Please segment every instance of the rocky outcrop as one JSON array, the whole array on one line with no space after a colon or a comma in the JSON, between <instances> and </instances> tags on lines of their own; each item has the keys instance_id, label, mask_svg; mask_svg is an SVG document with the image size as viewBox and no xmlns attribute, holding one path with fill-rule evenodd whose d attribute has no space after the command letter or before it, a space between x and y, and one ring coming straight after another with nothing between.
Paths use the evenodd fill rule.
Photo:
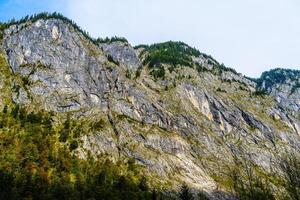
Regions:
<instances>
[{"instance_id":1,"label":"rocky outcrop","mask_svg":"<svg viewBox=\"0 0 300 200\"><path fill-rule=\"evenodd\" d=\"M126 42L116 41L117 42L106 43L102 43L99 45L107 54L111 55L114 60L120 63L121 63L121 65L126 67L126 69L133 71L137 70L137 69L139 66L139 60L137 55L134 49L130 44Z\"/></svg>"},{"instance_id":2,"label":"rocky outcrop","mask_svg":"<svg viewBox=\"0 0 300 200\"><path fill-rule=\"evenodd\" d=\"M87 40L81 35L76 32L70 25L66 24L59 20L51 19L47 20L39 20L32 24L19 28L15 26L9 28L6 32L4 40L4 47L7 53L9 63L14 73L23 76L27 76L30 80L28 89L30 93L34 94L38 99L42 98L45 105L48 109L58 111L74 111L95 106L103 110L107 109L107 94L114 85L117 78L117 72L107 60L102 51L96 48Z\"/></svg>"},{"instance_id":3,"label":"rocky outcrop","mask_svg":"<svg viewBox=\"0 0 300 200\"><path fill-rule=\"evenodd\" d=\"M276 99L276 100L283 108L288 109L293 112L293 114L299 113L300 107L300 71L296 70L280 69L276 69L266 72L264 72L258 81L258 88L266 91Z\"/></svg>"}]
</instances>

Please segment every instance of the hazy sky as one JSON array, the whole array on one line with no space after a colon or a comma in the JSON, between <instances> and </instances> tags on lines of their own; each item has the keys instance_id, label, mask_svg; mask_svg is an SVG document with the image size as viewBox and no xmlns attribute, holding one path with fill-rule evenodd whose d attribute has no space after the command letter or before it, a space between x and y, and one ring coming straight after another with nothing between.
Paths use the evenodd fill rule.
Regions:
<instances>
[{"instance_id":1,"label":"hazy sky","mask_svg":"<svg viewBox=\"0 0 300 200\"><path fill-rule=\"evenodd\" d=\"M140 44L148 44L171 40L182 41L212 56L229 67L235 68L237 71L249 76L258 77L262 71L277 67L300 69L300 0L294 0L170 0L0 0L0 21L5 21L14 17L19 18L26 15L44 11L57 11L72 19L80 26L95 37L118 36L125 36L133 45Z\"/></svg>"}]
</instances>

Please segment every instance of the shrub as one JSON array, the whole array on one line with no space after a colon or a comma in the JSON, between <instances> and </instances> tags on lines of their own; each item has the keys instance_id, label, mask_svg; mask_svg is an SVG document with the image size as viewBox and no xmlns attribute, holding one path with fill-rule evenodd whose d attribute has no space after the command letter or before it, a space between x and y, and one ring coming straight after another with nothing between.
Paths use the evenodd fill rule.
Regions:
<instances>
[{"instance_id":1,"label":"shrub","mask_svg":"<svg viewBox=\"0 0 300 200\"><path fill-rule=\"evenodd\" d=\"M161 78L164 79L165 77L165 70L163 66L159 67L155 69L152 69L150 73L155 79Z\"/></svg>"},{"instance_id":2,"label":"shrub","mask_svg":"<svg viewBox=\"0 0 300 200\"><path fill-rule=\"evenodd\" d=\"M103 39L102 38L98 38L96 39L96 43L100 44L101 43L106 43L119 42L123 42L128 43L127 39L123 37L119 37L115 36L110 38L107 37Z\"/></svg>"},{"instance_id":3,"label":"shrub","mask_svg":"<svg viewBox=\"0 0 300 200\"><path fill-rule=\"evenodd\" d=\"M135 78L139 78L141 74L141 70L143 69L138 68L135 73Z\"/></svg>"},{"instance_id":4,"label":"shrub","mask_svg":"<svg viewBox=\"0 0 300 200\"><path fill-rule=\"evenodd\" d=\"M227 93L227 91L222 89L218 87L217 90L219 92Z\"/></svg>"},{"instance_id":5,"label":"shrub","mask_svg":"<svg viewBox=\"0 0 300 200\"><path fill-rule=\"evenodd\" d=\"M248 90L244 87L240 85L238 88L240 90L246 91Z\"/></svg>"},{"instance_id":6,"label":"shrub","mask_svg":"<svg viewBox=\"0 0 300 200\"><path fill-rule=\"evenodd\" d=\"M93 131L98 131L102 129L102 127L103 129L105 125L105 121L102 119L101 119L97 121L92 123L91 128Z\"/></svg>"},{"instance_id":7,"label":"shrub","mask_svg":"<svg viewBox=\"0 0 300 200\"><path fill-rule=\"evenodd\" d=\"M206 68L201 65L202 64L196 63L196 69L199 73L202 72L206 71Z\"/></svg>"},{"instance_id":8,"label":"shrub","mask_svg":"<svg viewBox=\"0 0 300 200\"><path fill-rule=\"evenodd\" d=\"M180 189L178 196L180 200L193 200L194 198L192 193L188 186L185 184L183 184Z\"/></svg>"},{"instance_id":9,"label":"shrub","mask_svg":"<svg viewBox=\"0 0 300 200\"><path fill-rule=\"evenodd\" d=\"M119 62L113 58L110 54L106 54L106 56L109 62L111 62L119 66Z\"/></svg>"},{"instance_id":10,"label":"shrub","mask_svg":"<svg viewBox=\"0 0 300 200\"><path fill-rule=\"evenodd\" d=\"M198 198L198 200L209 200L209 199L203 192L199 192L197 196Z\"/></svg>"},{"instance_id":11,"label":"shrub","mask_svg":"<svg viewBox=\"0 0 300 200\"><path fill-rule=\"evenodd\" d=\"M127 69L125 74L126 78L131 79L131 74L130 70Z\"/></svg>"},{"instance_id":12,"label":"shrub","mask_svg":"<svg viewBox=\"0 0 300 200\"><path fill-rule=\"evenodd\" d=\"M70 144L69 148L70 150L71 151L72 151L78 148L78 142L75 140L73 140Z\"/></svg>"},{"instance_id":13,"label":"shrub","mask_svg":"<svg viewBox=\"0 0 300 200\"><path fill-rule=\"evenodd\" d=\"M242 200L275 200L275 196L274 195L270 189L269 180L258 175L253 164L249 161L248 161L244 158L240 158L234 157L235 164L229 174L230 179L232 184L232 188L238 198Z\"/></svg>"},{"instance_id":14,"label":"shrub","mask_svg":"<svg viewBox=\"0 0 300 200\"><path fill-rule=\"evenodd\" d=\"M300 198L300 154L292 153L288 153L282 157L279 165L283 173L285 182L284 186L289 195L292 200L299 200Z\"/></svg>"},{"instance_id":15,"label":"shrub","mask_svg":"<svg viewBox=\"0 0 300 200\"><path fill-rule=\"evenodd\" d=\"M260 96L263 97L268 94L267 93L267 92L263 90L256 90L256 91L252 93L252 95L256 96Z\"/></svg>"}]
</instances>

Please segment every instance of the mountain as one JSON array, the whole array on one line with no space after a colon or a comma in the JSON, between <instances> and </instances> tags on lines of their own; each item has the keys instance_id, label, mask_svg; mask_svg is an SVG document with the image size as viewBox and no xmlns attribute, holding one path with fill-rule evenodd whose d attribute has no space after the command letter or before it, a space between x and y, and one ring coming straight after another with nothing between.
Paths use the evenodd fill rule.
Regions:
<instances>
[{"instance_id":1,"label":"mountain","mask_svg":"<svg viewBox=\"0 0 300 200\"><path fill-rule=\"evenodd\" d=\"M293 112L298 112L300 103L299 98L300 92L299 87L300 89L300 71L298 70L283 69L277 68L263 73L258 81L258 87L260 90L264 90L276 98L277 102L282 105L285 109L288 109Z\"/></svg>"},{"instance_id":2,"label":"mountain","mask_svg":"<svg viewBox=\"0 0 300 200\"><path fill-rule=\"evenodd\" d=\"M2 25L0 73L1 99L0 104L3 110L1 115L0 178L3 182L1 195L6 198L61 199L155 199L159 196L172 200L182 184L188 186L186 193L200 194L199 199L294 199L299 198L299 179L295 181L289 175L295 172L294 178L299 178L295 170L299 169L298 153L300 149L300 72L296 70L278 69L263 73L259 79L248 78L182 42L170 42L132 47L125 38L97 39L91 38L72 21L58 14L47 14L43 13L32 17L27 17L17 22L13 21ZM45 185L39 189L36 185Z\"/></svg>"}]
</instances>

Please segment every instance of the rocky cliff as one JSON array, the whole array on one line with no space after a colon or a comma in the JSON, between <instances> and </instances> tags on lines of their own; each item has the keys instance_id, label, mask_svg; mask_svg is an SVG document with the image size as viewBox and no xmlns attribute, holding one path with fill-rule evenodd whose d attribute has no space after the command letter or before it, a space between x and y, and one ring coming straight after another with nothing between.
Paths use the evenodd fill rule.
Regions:
<instances>
[{"instance_id":1,"label":"rocky cliff","mask_svg":"<svg viewBox=\"0 0 300 200\"><path fill-rule=\"evenodd\" d=\"M145 167L154 180L175 189L178 184L184 182L196 190L202 190L212 199L230 198L225 194L227 190L225 181L220 181L223 172L234 165L234 157L242 157L266 174L273 168L278 169L277 163L280 154L286 151L300 151L300 120L299 116L300 100L300 73L296 70L290 77L284 69L273 73L289 77L280 82L273 79L266 73L258 80L249 79L183 43L171 42L148 46L143 45L134 48L125 41L113 41L98 43L93 42L71 24L60 19L48 18L11 25L5 29L1 47L10 67L9 75L2 74L1 89L9 92L1 95L9 95L13 102L35 110L42 109L69 115L73 118L94 121L101 120L104 125L100 130L95 131L91 130L81 138L82 144L76 155L84 158L89 151L94 155L109 155L114 160L125 158L132 158ZM170 62L169 55L176 55L179 51L180 59ZM268 94L259 94L261 90L265 90ZM2 99L1 106L6 104ZM3 80L10 78L10 82Z\"/></svg>"}]
</instances>

